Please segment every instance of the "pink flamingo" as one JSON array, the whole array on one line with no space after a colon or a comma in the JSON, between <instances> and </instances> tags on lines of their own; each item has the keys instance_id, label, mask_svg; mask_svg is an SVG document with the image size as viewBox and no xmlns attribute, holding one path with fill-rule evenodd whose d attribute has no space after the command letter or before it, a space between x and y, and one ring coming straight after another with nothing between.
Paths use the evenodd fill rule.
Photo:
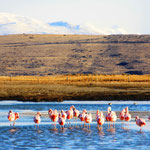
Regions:
<instances>
[{"instance_id":1,"label":"pink flamingo","mask_svg":"<svg viewBox=\"0 0 150 150\"><path fill-rule=\"evenodd\" d=\"M39 112L38 111L35 117L34 116L35 127L36 129L36 124L39 128L39 124L41 121L41 117L40 119L41 113Z\"/></svg>"},{"instance_id":2,"label":"pink flamingo","mask_svg":"<svg viewBox=\"0 0 150 150\"><path fill-rule=\"evenodd\" d=\"M129 111L127 106L125 109L125 113L124 117L125 121L130 121L131 119L131 114L129 114Z\"/></svg>"},{"instance_id":3,"label":"pink flamingo","mask_svg":"<svg viewBox=\"0 0 150 150\"><path fill-rule=\"evenodd\" d=\"M51 115L53 112L52 108L51 110L50 108L48 111L49 118L51 119Z\"/></svg>"},{"instance_id":4,"label":"pink flamingo","mask_svg":"<svg viewBox=\"0 0 150 150\"><path fill-rule=\"evenodd\" d=\"M108 107L108 110L106 116L106 120L110 122L114 122L112 123L116 122L117 118L117 116L115 112L113 111L111 111L111 107Z\"/></svg>"},{"instance_id":5,"label":"pink flamingo","mask_svg":"<svg viewBox=\"0 0 150 150\"><path fill-rule=\"evenodd\" d=\"M105 117L106 121L108 121L109 123L110 119L111 107L108 107L107 112Z\"/></svg>"},{"instance_id":6,"label":"pink flamingo","mask_svg":"<svg viewBox=\"0 0 150 150\"><path fill-rule=\"evenodd\" d=\"M75 107L73 110L73 115L75 119L76 125L77 128L77 119L80 113L79 112Z\"/></svg>"},{"instance_id":7,"label":"pink flamingo","mask_svg":"<svg viewBox=\"0 0 150 150\"><path fill-rule=\"evenodd\" d=\"M125 109L124 109L120 112L119 117L122 122L121 125L122 129L125 129L122 127L125 119Z\"/></svg>"},{"instance_id":8,"label":"pink flamingo","mask_svg":"<svg viewBox=\"0 0 150 150\"><path fill-rule=\"evenodd\" d=\"M58 113L56 109L53 111L51 111L49 116L50 116L52 122L54 122L54 126L55 128L53 129L56 129L56 123L58 120Z\"/></svg>"},{"instance_id":9,"label":"pink flamingo","mask_svg":"<svg viewBox=\"0 0 150 150\"><path fill-rule=\"evenodd\" d=\"M8 114L8 119L11 123L12 121L13 123L13 127L15 124L15 122L18 118L19 120L19 113L15 112L15 114L11 109ZM10 126L11 126L11 124L10 122Z\"/></svg>"},{"instance_id":10,"label":"pink flamingo","mask_svg":"<svg viewBox=\"0 0 150 150\"><path fill-rule=\"evenodd\" d=\"M65 121L65 119L60 115L62 114L59 114L58 121L58 122L60 125L61 127L62 125L62 129L64 129Z\"/></svg>"},{"instance_id":11,"label":"pink flamingo","mask_svg":"<svg viewBox=\"0 0 150 150\"><path fill-rule=\"evenodd\" d=\"M82 112L82 113L79 114L78 118L80 118L80 121L83 122L84 122L84 128L85 126L85 117L87 113L86 109L85 108ZM81 125L81 127L82 127L82 126Z\"/></svg>"},{"instance_id":12,"label":"pink flamingo","mask_svg":"<svg viewBox=\"0 0 150 150\"><path fill-rule=\"evenodd\" d=\"M102 110L100 113L98 109L97 111L96 118L98 127L99 129L99 125L102 126L103 125L105 120L104 117Z\"/></svg>"},{"instance_id":13,"label":"pink flamingo","mask_svg":"<svg viewBox=\"0 0 150 150\"><path fill-rule=\"evenodd\" d=\"M125 113L125 109L124 109L120 112L119 117L122 122L125 118L124 119Z\"/></svg>"},{"instance_id":14,"label":"pink flamingo","mask_svg":"<svg viewBox=\"0 0 150 150\"><path fill-rule=\"evenodd\" d=\"M61 110L61 117L65 119L66 121L67 115L64 111L65 110Z\"/></svg>"},{"instance_id":15,"label":"pink flamingo","mask_svg":"<svg viewBox=\"0 0 150 150\"><path fill-rule=\"evenodd\" d=\"M136 116L135 121L136 121L136 125L140 126L140 130L141 132L141 127L146 125L146 123L144 119L140 118L138 117L140 116Z\"/></svg>"},{"instance_id":16,"label":"pink flamingo","mask_svg":"<svg viewBox=\"0 0 150 150\"><path fill-rule=\"evenodd\" d=\"M58 120L58 113L56 109L51 113L51 118L52 122L57 122Z\"/></svg>"},{"instance_id":17,"label":"pink flamingo","mask_svg":"<svg viewBox=\"0 0 150 150\"><path fill-rule=\"evenodd\" d=\"M15 120L15 115L11 109L8 114L8 120L10 121L10 125L11 127L11 122L14 122ZM14 126L14 123L13 124Z\"/></svg>"},{"instance_id":18,"label":"pink flamingo","mask_svg":"<svg viewBox=\"0 0 150 150\"><path fill-rule=\"evenodd\" d=\"M110 121L112 122L116 122L117 118L117 116L115 112L113 111L111 111L110 116Z\"/></svg>"},{"instance_id":19,"label":"pink flamingo","mask_svg":"<svg viewBox=\"0 0 150 150\"><path fill-rule=\"evenodd\" d=\"M70 110L66 111L67 117L68 121L69 119L69 124L71 125L70 121L73 117L73 110L74 106L72 106L71 105Z\"/></svg>"},{"instance_id":20,"label":"pink flamingo","mask_svg":"<svg viewBox=\"0 0 150 150\"><path fill-rule=\"evenodd\" d=\"M89 131L90 129L90 124L92 121L92 114L90 113L91 114L86 114L85 117L85 122L89 124Z\"/></svg>"}]
</instances>

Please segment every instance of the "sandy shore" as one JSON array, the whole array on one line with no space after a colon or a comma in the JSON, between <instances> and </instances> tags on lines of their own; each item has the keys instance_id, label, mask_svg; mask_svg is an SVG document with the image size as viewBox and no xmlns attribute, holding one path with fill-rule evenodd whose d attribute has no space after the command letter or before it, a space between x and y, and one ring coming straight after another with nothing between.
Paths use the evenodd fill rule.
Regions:
<instances>
[{"instance_id":1,"label":"sandy shore","mask_svg":"<svg viewBox=\"0 0 150 150\"><path fill-rule=\"evenodd\" d=\"M132 120L134 120L136 116L138 116L145 119L148 119L149 114L150 116L150 111L130 111L131 117L132 115ZM19 116L33 116L37 113L35 112L24 112L19 114L21 115ZM88 113L92 113L92 117L94 121L96 117L96 110L92 110L94 111L88 111ZM44 117L49 117L48 114L48 112L47 111L43 111L41 113L43 118ZM120 111L116 111L117 117L119 117L119 115ZM104 113L103 111L104 115L108 112L104 111Z\"/></svg>"}]
</instances>

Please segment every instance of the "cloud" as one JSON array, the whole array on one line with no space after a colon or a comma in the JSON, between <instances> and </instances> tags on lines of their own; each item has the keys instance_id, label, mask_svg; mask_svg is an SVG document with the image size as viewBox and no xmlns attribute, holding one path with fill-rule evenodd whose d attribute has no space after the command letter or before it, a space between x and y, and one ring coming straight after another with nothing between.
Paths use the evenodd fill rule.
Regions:
<instances>
[{"instance_id":1,"label":"cloud","mask_svg":"<svg viewBox=\"0 0 150 150\"><path fill-rule=\"evenodd\" d=\"M60 32L60 31L55 28L49 26L49 25L38 20L33 19L28 17L20 16L12 14L4 13L0 13L0 33L1 35L6 34L13 34L30 33L38 33L36 34L41 33L41 34L43 33L47 33L56 34Z\"/></svg>"},{"instance_id":2,"label":"cloud","mask_svg":"<svg viewBox=\"0 0 150 150\"><path fill-rule=\"evenodd\" d=\"M100 29L91 24L77 25L72 24L67 22L61 21L55 22L45 23L41 21L37 20L27 17L16 15L8 13L0 13L0 35L15 34L20 34L24 33L31 34L122 34L127 33L126 31L121 28L120 28L117 26L113 26L112 28L108 29Z\"/></svg>"}]
</instances>

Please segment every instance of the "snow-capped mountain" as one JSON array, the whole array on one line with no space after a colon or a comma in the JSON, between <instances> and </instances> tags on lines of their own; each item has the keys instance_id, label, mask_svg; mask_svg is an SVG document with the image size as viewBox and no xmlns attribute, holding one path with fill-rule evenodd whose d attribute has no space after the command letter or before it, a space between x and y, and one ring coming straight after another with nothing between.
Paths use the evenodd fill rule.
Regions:
<instances>
[{"instance_id":1,"label":"snow-capped mountain","mask_svg":"<svg viewBox=\"0 0 150 150\"><path fill-rule=\"evenodd\" d=\"M122 34L127 33L123 30L116 26L111 29L105 30L101 30L97 28L96 28L92 25L87 24L85 25L74 25L67 22L60 21L56 22L44 23L41 21L33 19L28 17L16 15L8 13L0 13L0 35L15 34L20 34L24 33L31 34Z\"/></svg>"}]
</instances>

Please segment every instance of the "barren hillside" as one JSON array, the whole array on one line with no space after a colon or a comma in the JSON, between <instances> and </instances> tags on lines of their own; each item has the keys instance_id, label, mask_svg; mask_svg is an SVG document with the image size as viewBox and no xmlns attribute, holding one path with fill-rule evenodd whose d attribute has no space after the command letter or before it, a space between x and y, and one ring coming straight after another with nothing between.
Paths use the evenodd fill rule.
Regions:
<instances>
[{"instance_id":1,"label":"barren hillside","mask_svg":"<svg viewBox=\"0 0 150 150\"><path fill-rule=\"evenodd\" d=\"M120 74L124 73L133 74L150 74L150 35L111 35L107 36L89 35L33 35L24 34L20 35L14 35L0 36L0 75L39 75L66 74L78 74L76 73L87 74L91 73L94 74Z\"/></svg>"}]
</instances>

